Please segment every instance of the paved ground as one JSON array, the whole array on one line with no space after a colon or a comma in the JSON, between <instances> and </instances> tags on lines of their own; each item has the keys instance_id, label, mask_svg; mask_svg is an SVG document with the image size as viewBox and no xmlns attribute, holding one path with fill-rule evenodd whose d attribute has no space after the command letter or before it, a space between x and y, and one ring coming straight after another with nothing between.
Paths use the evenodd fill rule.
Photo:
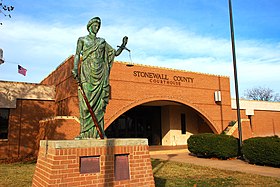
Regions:
<instances>
[{"instance_id":1,"label":"paved ground","mask_svg":"<svg viewBox=\"0 0 280 187\"><path fill-rule=\"evenodd\" d=\"M157 151L150 151L151 158L166 160L181 162L204 166L221 169L227 170L238 171L248 173L256 174L265 176L269 176L276 177L280 178L280 168L269 167L265 166L260 166L249 164L243 161L238 159L228 160L218 160L212 159L198 158L194 156L190 155L190 154L187 149L183 149L181 150Z\"/></svg>"}]
</instances>

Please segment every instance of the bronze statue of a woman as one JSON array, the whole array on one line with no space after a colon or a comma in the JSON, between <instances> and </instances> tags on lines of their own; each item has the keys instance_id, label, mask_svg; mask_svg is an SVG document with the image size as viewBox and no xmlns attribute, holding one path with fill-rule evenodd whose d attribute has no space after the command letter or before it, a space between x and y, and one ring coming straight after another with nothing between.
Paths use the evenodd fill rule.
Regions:
<instances>
[{"instance_id":1,"label":"bronze statue of a woman","mask_svg":"<svg viewBox=\"0 0 280 187\"><path fill-rule=\"evenodd\" d=\"M90 110L92 110L94 114L100 128L101 133L105 136L104 129L104 116L107 105L109 101L109 91L110 93L109 78L110 72L114 59L114 57L120 55L124 48L126 50L127 39L129 39L125 36L122 44L117 50L113 49L103 38L95 37L100 28L101 24L101 19L98 17L94 17L89 21L87 25L87 29L89 32L88 36L81 37L78 39L76 51L74 61L74 67L72 71L75 78L81 87L91 108L88 108L87 104L82 94L81 90L78 91L79 105L80 115L80 132L79 139L96 138L100 138L98 131L96 128L91 115ZM78 65L80 61L80 56L82 59L80 66L80 70L78 72Z\"/></svg>"}]
</instances>

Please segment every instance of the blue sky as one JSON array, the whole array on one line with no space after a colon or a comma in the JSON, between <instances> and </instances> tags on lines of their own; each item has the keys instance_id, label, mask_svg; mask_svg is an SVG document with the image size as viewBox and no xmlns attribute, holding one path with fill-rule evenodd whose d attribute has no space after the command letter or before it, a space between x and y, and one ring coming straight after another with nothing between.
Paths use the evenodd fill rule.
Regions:
<instances>
[{"instance_id":1,"label":"blue sky","mask_svg":"<svg viewBox=\"0 0 280 187\"><path fill-rule=\"evenodd\" d=\"M114 47L120 44L123 36L127 35L129 39L127 47L132 51L131 55L133 63L164 67L211 74L229 76L231 80L231 95L235 98L230 35L228 0L87 0L46 0L42 1L28 0L2 0L5 4L15 6L11 19L0 15L0 20L3 24L0 28L0 46L4 51L4 58L6 62L0 66L0 80L38 83L50 73L69 56L75 53L76 44L78 37L87 35L86 24L93 17L98 16L103 20L98 36L103 38ZM280 0L232 0L234 23L239 89L240 96L244 95L244 90L260 86L272 89L276 93L280 93L280 23ZM114 60L130 62L129 54L125 51ZM21 65L28 70L25 77L17 73L17 64Z\"/></svg>"}]
</instances>

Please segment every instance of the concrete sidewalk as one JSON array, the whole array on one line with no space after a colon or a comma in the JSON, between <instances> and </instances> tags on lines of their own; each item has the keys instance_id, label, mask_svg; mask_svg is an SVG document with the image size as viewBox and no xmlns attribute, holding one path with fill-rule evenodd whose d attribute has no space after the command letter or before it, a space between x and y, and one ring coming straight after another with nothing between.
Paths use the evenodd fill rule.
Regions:
<instances>
[{"instance_id":1,"label":"concrete sidewalk","mask_svg":"<svg viewBox=\"0 0 280 187\"><path fill-rule=\"evenodd\" d=\"M150 151L151 158L158 159L173 161L180 162L209 167L226 170L236 171L253 174L258 174L258 175L275 177L280 178L280 168L269 167L265 166L259 166L250 164L244 161L238 159L228 160L219 160L203 158L198 158L194 156L190 155L189 151L185 149L178 149L180 150L176 150L154 151Z\"/></svg>"}]
</instances>

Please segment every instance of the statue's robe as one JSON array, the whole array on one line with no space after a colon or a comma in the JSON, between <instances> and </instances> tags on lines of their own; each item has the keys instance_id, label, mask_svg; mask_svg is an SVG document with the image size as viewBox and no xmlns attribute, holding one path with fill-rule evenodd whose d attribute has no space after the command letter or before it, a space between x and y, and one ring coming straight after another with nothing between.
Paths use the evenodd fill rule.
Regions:
<instances>
[{"instance_id":1,"label":"statue's robe","mask_svg":"<svg viewBox=\"0 0 280 187\"><path fill-rule=\"evenodd\" d=\"M82 55L82 61L80 69L80 80L91 107L96 116L98 122L102 132L104 135L104 116L107 104L108 104L109 100L110 89L109 80L110 71L112 66L116 51L102 38L96 38L93 43L91 42L83 44ZM89 111L83 97L80 92L78 92L80 115L80 121L81 127L80 138L99 138L98 132L94 124Z\"/></svg>"}]
</instances>

